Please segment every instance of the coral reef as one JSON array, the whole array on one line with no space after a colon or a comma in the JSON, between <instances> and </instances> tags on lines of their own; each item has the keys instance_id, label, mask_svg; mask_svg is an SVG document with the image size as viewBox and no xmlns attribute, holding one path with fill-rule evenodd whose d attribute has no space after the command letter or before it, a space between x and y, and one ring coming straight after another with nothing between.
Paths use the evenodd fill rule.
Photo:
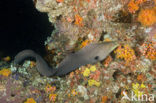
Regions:
<instances>
[{"instance_id":1,"label":"coral reef","mask_svg":"<svg viewBox=\"0 0 156 103\"><path fill-rule=\"evenodd\" d=\"M134 61L136 58L135 54L133 49L128 46L130 45L124 45L123 48L120 46L114 51L116 53L116 57L119 58L124 59L126 62L127 63Z\"/></svg>"},{"instance_id":2,"label":"coral reef","mask_svg":"<svg viewBox=\"0 0 156 103\"><path fill-rule=\"evenodd\" d=\"M47 51L45 58L51 66L57 66L64 57L71 52L75 52L94 42L117 41L120 45L104 60L93 64L89 64L82 66L76 70L62 77L48 77L42 76L36 71L36 67L34 61L27 61L19 67L13 65L8 62L9 59L5 58L1 59L0 64L0 101L4 103L139 103L155 103L156 99L156 27L156 0L34 0L34 4L38 11L48 13L49 21L54 25L55 29L47 39L45 42L45 46Z\"/></svg>"},{"instance_id":3,"label":"coral reef","mask_svg":"<svg viewBox=\"0 0 156 103\"><path fill-rule=\"evenodd\" d=\"M156 23L156 9L154 8L150 9L142 9L139 13L138 17L138 21L141 22L142 25L146 26L150 26Z\"/></svg>"}]
</instances>

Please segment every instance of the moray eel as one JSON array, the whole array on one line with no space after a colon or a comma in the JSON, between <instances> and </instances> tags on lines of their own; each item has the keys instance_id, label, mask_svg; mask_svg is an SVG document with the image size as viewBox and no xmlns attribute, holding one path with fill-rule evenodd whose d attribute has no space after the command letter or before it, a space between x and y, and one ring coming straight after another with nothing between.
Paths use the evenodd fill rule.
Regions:
<instances>
[{"instance_id":1,"label":"moray eel","mask_svg":"<svg viewBox=\"0 0 156 103\"><path fill-rule=\"evenodd\" d=\"M24 50L20 52L15 56L14 63L16 65L20 63L25 59L29 57L32 57L36 59L36 64L37 70L38 70L40 74L47 76L61 76L66 74L77 69L78 68L83 65L96 63L96 62L104 60L110 53L111 52L118 46L118 43L116 42L104 42L102 43L94 43L90 44L85 47L74 53L72 53L66 56L62 61L57 68L52 68L48 66L48 65L42 57L33 51L31 50Z\"/></svg>"}]
</instances>

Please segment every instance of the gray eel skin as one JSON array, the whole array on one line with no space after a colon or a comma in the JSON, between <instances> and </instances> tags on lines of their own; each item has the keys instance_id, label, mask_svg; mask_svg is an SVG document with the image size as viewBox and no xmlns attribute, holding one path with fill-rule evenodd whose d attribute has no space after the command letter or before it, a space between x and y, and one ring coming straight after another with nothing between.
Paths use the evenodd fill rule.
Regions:
<instances>
[{"instance_id":1,"label":"gray eel skin","mask_svg":"<svg viewBox=\"0 0 156 103\"><path fill-rule=\"evenodd\" d=\"M88 45L75 53L72 53L66 56L59 65L58 68L52 68L48 66L48 65L42 57L33 51L31 50L24 50L20 52L15 56L14 63L16 65L20 63L25 59L29 57L32 57L36 59L36 64L37 70L38 70L40 74L47 76L61 76L66 74L78 68L83 65L96 63L96 62L104 60L110 53L111 52L118 46L118 43L116 42L104 42L102 43L93 43Z\"/></svg>"}]
</instances>

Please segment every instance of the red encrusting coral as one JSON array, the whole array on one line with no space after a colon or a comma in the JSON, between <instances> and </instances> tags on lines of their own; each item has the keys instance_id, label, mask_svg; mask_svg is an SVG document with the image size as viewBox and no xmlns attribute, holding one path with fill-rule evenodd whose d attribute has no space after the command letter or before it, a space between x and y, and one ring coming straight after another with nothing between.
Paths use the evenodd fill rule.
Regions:
<instances>
[{"instance_id":1,"label":"red encrusting coral","mask_svg":"<svg viewBox=\"0 0 156 103\"><path fill-rule=\"evenodd\" d=\"M154 45L156 45L156 42L148 42L144 43L141 47L142 48L141 51L143 55L147 58L151 59L152 60L156 60L156 48L154 48Z\"/></svg>"}]
</instances>

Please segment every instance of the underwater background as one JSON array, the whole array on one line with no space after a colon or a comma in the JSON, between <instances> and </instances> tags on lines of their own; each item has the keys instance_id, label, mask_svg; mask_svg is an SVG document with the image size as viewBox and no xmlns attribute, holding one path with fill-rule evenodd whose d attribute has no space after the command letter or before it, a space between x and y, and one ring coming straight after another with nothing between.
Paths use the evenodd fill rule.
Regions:
<instances>
[{"instance_id":1,"label":"underwater background","mask_svg":"<svg viewBox=\"0 0 156 103\"><path fill-rule=\"evenodd\" d=\"M11 0L0 1L1 8L0 6L1 10L0 30L1 36L0 41L1 49L0 47L1 52L3 52L5 56L8 55L14 55L18 52L24 49L34 49L40 52L40 51L44 53L44 42L46 39L51 33L53 29L53 27L51 23L49 23L47 14L46 13L42 13L36 10L36 9L33 4L33 1L31 0L25 0L23 1L19 0L9 1Z\"/></svg>"},{"instance_id":2,"label":"underwater background","mask_svg":"<svg viewBox=\"0 0 156 103\"><path fill-rule=\"evenodd\" d=\"M156 101L156 0L6 0L4 1L0 1L0 76L0 103L155 103ZM49 68L47 70L56 71L56 73L50 75L46 72L47 64ZM27 48L35 52L26 52L20 53Z\"/></svg>"}]
</instances>

